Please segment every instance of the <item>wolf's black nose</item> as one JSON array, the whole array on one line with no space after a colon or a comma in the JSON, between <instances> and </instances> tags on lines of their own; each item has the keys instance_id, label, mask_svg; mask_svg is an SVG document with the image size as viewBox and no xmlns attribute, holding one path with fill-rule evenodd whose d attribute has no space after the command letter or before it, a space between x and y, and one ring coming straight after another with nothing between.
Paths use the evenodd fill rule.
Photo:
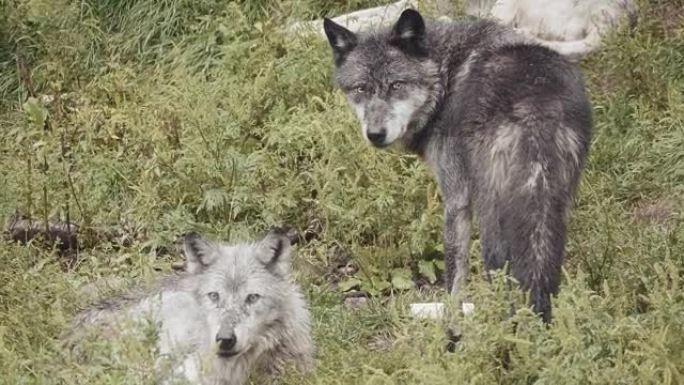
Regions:
<instances>
[{"instance_id":1,"label":"wolf's black nose","mask_svg":"<svg viewBox=\"0 0 684 385\"><path fill-rule=\"evenodd\" d=\"M383 145L386 137L386 130L382 130L378 132L367 132L367 136L370 142L374 145L379 146Z\"/></svg>"},{"instance_id":2,"label":"wolf's black nose","mask_svg":"<svg viewBox=\"0 0 684 385\"><path fill-rule=\"evenodd\" d=\"M222 352L230 352L235 346L237 341L236 336L233 334L229 336L216 336L216 341L219 345L219 351Z\"/></svg>"}]
</instances>

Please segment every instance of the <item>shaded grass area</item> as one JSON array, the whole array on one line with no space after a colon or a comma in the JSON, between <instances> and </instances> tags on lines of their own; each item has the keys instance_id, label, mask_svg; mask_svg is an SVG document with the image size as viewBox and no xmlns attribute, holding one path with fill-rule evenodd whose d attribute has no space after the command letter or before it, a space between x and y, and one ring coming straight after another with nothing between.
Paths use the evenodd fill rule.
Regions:
<instances>
[{"instance_id":1,"label":"shaded grass area","mask_svg":"<svg viewBox=\"0 0 684 385\"><path fill-rule=\"evenodd\" d=\"M448 321L458 324L464 334L454 353L445 353L444 325L418 322L407 317L410 302L446 299L441 291L395 290L380 281L386 295L373 298L367 307L351 312L342 303L343 295L322 276L337 257L331 250L340 249L362 267L352 278L366 282L440 255L442 213L436 185L424 167L412 156L370 150L360 139L356 123L343 98L332 86L330 57L326 43L315 39L291 39L278 31L290 19L312 18L378 3L369 1L203 2L171 0L157 1L0 1L0 212L5 218L18 209L36 221L68 218L79 225L82 248L75 260L37 247L0 244L0 384L84 384L153 383L153 350L146 338L122 341L90 340L86 362L78 361L61 346L57 338L77 310L94 300L77 289L100 278L150 279L180 259L172 246L176 236L190 229L223 239L250 239L276 223L316 229L316 238L298 249L294 266L313 309L318 368L314 376L286 378L285 383L338 384L578 384L675 384L684 382L684 204L684 26L681 1L642 1L635 28L620 31L583 64L594 105L595 127L590 160L572 213L564 283L554 306L555 323L546 330L525 306L523 299L506 291L501 279L487 285L481 278L477 233L472 246L472 278L467 293L476 305L475 315L464 319L455 314ZM104 242L100 234L107 228L124 228L127 242ZM511 302L519 309L512 319L506 319Z\"/></svg>"}]
</instances>

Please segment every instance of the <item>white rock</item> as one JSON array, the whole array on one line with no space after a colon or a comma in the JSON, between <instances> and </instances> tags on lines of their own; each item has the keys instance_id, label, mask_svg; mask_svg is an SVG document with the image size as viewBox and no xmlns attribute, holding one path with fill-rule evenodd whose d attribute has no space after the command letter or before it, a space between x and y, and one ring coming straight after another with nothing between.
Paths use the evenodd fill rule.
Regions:
<instances>
[{"instance_id":1,"label":"white rock","mask_svg":"<svg viewBox=\"0 0 684 385\"><path fill-rule=\"evenodd\" d=\"M410 312L413 317L421 319L433 319L438 320L444 318L445 308L445 304L436 302L434 303L415 303L410 305ZM462 307L462 311L465 316L473 315L475 307L473 303L467 302L463 302L461 306Z\"/></svg>"},{"instance_id":2,"label":"white rock","mask_svg":"<svg viewBox=\"0 0 684 385\"><path fill-rule=\"evenodd\" d=\"M408 8L417 8L417 0L401 0L387 5L362 10L332 18L334 22L341 25L350 30L355 32L390 24L396 22L403 11ZM322 19L311 21L294 23L288 27L288 32L293 33L298 33L310 31L325 37Z\"/></svg>"},{"instance_id":3,"label":"white rock","mask_svg":"<svg viewBox=\"0 0 684 385\"><path fill-rule=\"evenodd\" d=\"M410 305L410 311L412 316L416 318L423 319L441 319L444 315L445 307L443 303L416 303Z\"/></svg>"},{"instance_id":4,"label":"white rock","mask_svg":"<svg viewBox=\"0 0 684 385\"><path fill-rule=\"evenodd\" d=\"M471 315L474 313L474 309L475 309L474 303L464 302L462 304L462 310L464 315L467 316Z\"/></svg>"}]
</instances>

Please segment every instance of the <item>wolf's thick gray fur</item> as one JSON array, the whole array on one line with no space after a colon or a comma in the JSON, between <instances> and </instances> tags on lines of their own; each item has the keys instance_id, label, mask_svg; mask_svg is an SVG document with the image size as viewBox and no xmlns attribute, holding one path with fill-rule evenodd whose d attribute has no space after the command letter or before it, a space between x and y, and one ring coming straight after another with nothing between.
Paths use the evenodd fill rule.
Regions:
<instances>
[{"instance_id":1,"label":"wolf's thick gray fur","mask_svg":"<svg viewBox=\"0 0 684 385\"><path fill-rule=\"evenodd\" d=\"M278 231L272 231L261 241L254 243L228 244L204 240L195 234L188 234L183 241L187 261L185 274L163 279L151 290L135 290L124 297L106 301L83 311L77 318L71 331L81 335L84 328L96 325L117 329L129 321L150 320L159 325L158 349L160 354L159 367L170 362L173 369L171 374L161 373L163 381L173 381L178 378L197 384L243 385L253 370L270 375L276 374L288 364L293 364L305 372L313 368L313 346L310 334L310 320L306 303L297 286L290 282L289 264L290 240Z\"/></svg>"},{"instance_id":2,"label":"wolf's thick gray fur","mask_svg":"<svg viewBox=\"0 0 684 385\"><path fill-rule=\"evenodd\" d=\"M591 125L591 107L585 92L583 78L578 69L554 51L530 43L511 29L486 20L447 23L434 21L426 25L418 11L405 10L392 28L357 35L326 18L324 28L333 52L337 83L346 94L361 123L364 138L379 149L397 142L426 161L440 185L445 206L444 238L447 282L453 295L459 293L467 277L470 235L471 207L476 208L480 223L482 252L486 270L499 269L508 264L510 272L531 295L532 306L548 322L551 318L551 295L558 291L565 243L567 214L588 153Z\"/></svg>"}]
</instances>

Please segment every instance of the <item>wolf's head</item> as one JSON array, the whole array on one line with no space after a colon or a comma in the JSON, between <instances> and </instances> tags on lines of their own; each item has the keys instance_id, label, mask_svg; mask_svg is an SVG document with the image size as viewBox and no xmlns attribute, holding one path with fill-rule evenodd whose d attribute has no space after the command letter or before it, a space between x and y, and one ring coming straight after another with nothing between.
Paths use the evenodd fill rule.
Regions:
<instances>
[{"instance_id":1,"label":"wolf's head","mask_svg":"<svg viewBox=\"0 0 684 385\"><path fill-rule=\"evenodd\" d=\"M324 19L324 29L332 48L336 70L337 83L347 96L349 102L361 123L362 132L367 141L376 147L386 147L404 136L408 131L420 129L435 106L438 92L439 80L439 70L437 64L430 58L424 20L417 11L408 9L404 11L392 28L370 34L358 35L328 19Z\"/></svg>"},{"instance_id":2,"label":"wolf's head","mask_svg":"<svg viewBox=\"0 0 684 385\"><path fill-rule=\"evenodd\" d=\"M290 244L289 239L280 232L273 230L259 242L234 245L208 241L193 233L186 235L184 241L184 248L187 260L187 272L197 276L195 291L206 312L211 335L215 336L217 353L219 357L228 358L247 353L254 349L264 348L260 339L266 338L274 325L281 323L288 310L287 302L292 294L292 289L288 281Z\"/></svg>"}]
</instances>

